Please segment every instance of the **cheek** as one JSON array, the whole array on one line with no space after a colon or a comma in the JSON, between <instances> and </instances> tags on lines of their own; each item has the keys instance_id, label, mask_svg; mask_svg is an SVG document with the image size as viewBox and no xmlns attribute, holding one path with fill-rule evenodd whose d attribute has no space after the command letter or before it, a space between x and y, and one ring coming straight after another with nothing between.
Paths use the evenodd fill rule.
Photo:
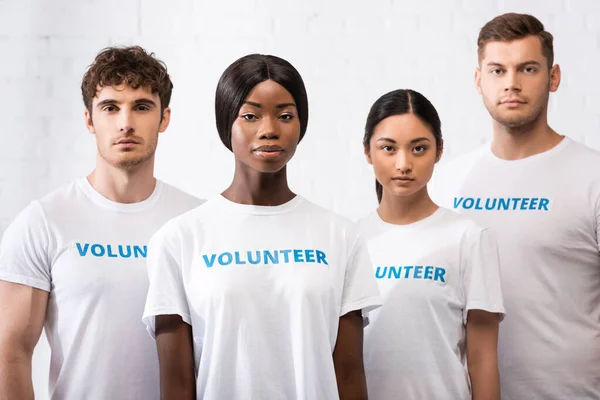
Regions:
<instances>
[{"instance_id":1,"label":"cheek","mask_svg":"<svg viewBox=\"0 0 600 400\"><path fill-rule=\"evenodd\" d=\"M231 143L232 151L243 146L248 143L248 136L250 133L248 127L244 126L236 121L232 126L231 131Z\"/></svg>"},{"instance_id":2,"label":"cheek","mask_svg":"<svg viewBox=\"0 0 600 400\"><path fill-rule=\"evenodd\" d=\"M429 179L433 173L435 165L436 156L435 151L431 151L423 157L418 158L419 174L423 178Z\"/></svg>"},{"instance_id":3,"label":"cheek","mask_svg":"<svg viewBox=\"0 0 600 400\"><path fill-rule=\"evenodd\" d=\"M374 172L377 177L381 177L386 176L395 171L395 166L394 157L384 153L377 151L375 152L371 152L371 156L372 164Z\"/></svg>"}]
</instances>

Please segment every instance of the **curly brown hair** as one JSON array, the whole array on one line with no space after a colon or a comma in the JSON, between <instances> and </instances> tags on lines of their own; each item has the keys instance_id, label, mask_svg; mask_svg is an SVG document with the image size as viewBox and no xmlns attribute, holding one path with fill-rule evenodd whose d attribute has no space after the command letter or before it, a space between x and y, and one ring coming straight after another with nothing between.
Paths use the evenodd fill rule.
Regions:
<instances>
[{"instance_id":1,"label":"curly brown hair","mask_svg":"<svg viewBox=\"0 0 600 400\"><path fill-rule=\"evenodd\" d=\"M484 25L481 29L477 40L479 61L482 60L486 44L492 41L511 41L524 38L528 36L537 36L540 38L543 55L547 58L548 67L551 68L554 62L553 39L553 35L546 31L542 22L533 16L527 14L507 13L496 17Z\"/></svg>"},{"instance_id":2,"label":"curly brown hair","mask_svg":"<svg viewBox=\"0 0 600 400\"><path fill-rule=\"evenodd\" d=\"M141 87L150 89L153 94L157 93L160 99L161 114L169 106L173 86L164 63L156 58L153 53L149 53L140 46L131 46L127 47L109 47L102 50L97 56L84 75L81 86L83 101L88 111L92 114L92 102L99 88L109 86L118 86L124 82L133 89Z\"/></svg>"}]
</instances>

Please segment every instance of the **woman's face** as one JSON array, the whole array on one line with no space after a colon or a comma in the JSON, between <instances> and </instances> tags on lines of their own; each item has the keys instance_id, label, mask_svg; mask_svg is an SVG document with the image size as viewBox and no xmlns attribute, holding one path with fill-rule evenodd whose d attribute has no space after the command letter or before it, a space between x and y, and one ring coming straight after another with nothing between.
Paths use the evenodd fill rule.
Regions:
<instances>
[{"instance_id":1,"label":"woman's face","mask_svg":"<svg viewBox=\"0 0 600 400\"><path fill-rule=\"evenodd\" d=\"M250 92L244 101L232 126L231 144L236 160L247 167L262 173L274 173L282 170L294 154L300 138L300 123L295 102L291 94L281 85L271 80L267 80L256 85Z\"/></svg>"},{"instance_id":2,"label":"woman's face","mask_svg":"<svg viewBox=\"0 0 600 400\"><path fill-rule=\"evenodd\" d=\"M439 160L435 137L430 127L413 114L408 113L401 115L396 115L386 118L376 125L369 144L369 149L365 152L368 162L373 165L376 178L383 187L384 191L396 196L410 196L425 188L433 173L435 163Z\"/></svg>"}]
</instances>

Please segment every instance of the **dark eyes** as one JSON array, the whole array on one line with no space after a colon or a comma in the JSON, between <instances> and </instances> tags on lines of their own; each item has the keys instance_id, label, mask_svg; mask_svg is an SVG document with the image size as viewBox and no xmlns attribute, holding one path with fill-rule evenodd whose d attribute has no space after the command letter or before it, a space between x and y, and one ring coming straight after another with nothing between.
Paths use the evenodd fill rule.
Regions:
<instances>
[{"instance_id":1,"label":"dark eyes","mask_svg":"<svg viewBox=\"0 0 600 400\"><path fill-rule=\"evenodd\" d=\"M247 121L255 121L259 119L255 114L248 113L241 115L241 119L242 118ZM280 120L287 121L294 119L294 115L290 113L284 113L286 114L282 114L278 117Z\"/></svg>"},{"instance_id":2,"label":"dark eyes","mask_svg":"<svg viewBox=\"0 0 600 400\"><path fill-rule=\"evenodd\" d=\"M258 119L255 115L251 114L246 114L242 115L242 118L248 121L254 121Z\"/></svg>"},{"instance_id":3,"label":"dark eyes","mask_svg":"<svg viewBox=\"0 0 600 400\"><path fill-rule=\"evenodd\" d=\"M108 105L103 108L102 107L102 111L110 112L114 112L119 110L118 107L117 107L113 105ZM146 105L141 105L137 107L136 106L135 110L140 111L150 111L150 107Z\"/></svg>"},{"instance_id":4,"label":"dark eyes","mask_svg":"<svg viewBox=\"0 0 600 400\"><path fill-rule=\"evenodd\" d=\"M529 74L537 71L537 68L533 67L524 67L522 71ZM495 69L490 70L490 74L491 73L495 75L499 75L503 73L504 72L503 70L498 68L493 68Z\"/></svg>"}]
</instances>

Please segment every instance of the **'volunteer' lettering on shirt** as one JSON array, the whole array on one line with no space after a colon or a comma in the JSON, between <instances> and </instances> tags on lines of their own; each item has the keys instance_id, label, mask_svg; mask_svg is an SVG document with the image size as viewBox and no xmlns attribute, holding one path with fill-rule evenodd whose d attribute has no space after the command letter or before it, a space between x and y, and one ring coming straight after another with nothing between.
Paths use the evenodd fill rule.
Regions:
<instances>
[{"instance_id":1,"label":"'volunteer' lettering on shirt","mask_svg":"<svg viewBox=\"0 0 600 400\"><path fill-rule=\"evenodd\" d=\"M300 263L315 263L328 265L326 253L320 250L310 249L285 249L281 250L266 250L244 251L237 251L208 254L203 254L202 258L207 268L211 268L216 264L223 266L232 265L240 265L249 264L253 265L264 264L264 265L271 264L275 265L279 264Z\"/></svg>"},{"instance_id":2,"label":"'volunteer' lettering on shirt","mask_svg":"<svg viewBox=\"0 0 600 400\"><path fill-rule=\"evenodd\" d=\"M479 210L524 210L545 211L549 210L550 201L548 198L536 197L531 198L527 197L520 198L518 197L494 198L468 197L454 197L453 205L454 209Z\"/></svg>"}]
</instances>

